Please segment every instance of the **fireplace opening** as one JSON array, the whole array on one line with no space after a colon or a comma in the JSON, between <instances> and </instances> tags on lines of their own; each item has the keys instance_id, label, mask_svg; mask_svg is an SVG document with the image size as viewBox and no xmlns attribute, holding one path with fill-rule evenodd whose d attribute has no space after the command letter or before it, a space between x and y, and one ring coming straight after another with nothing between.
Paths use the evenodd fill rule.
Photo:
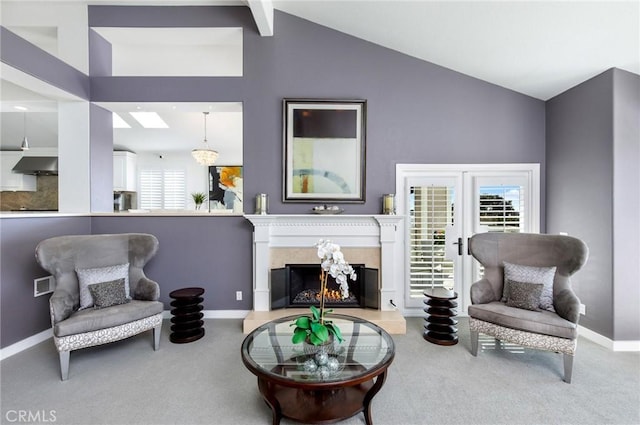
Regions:
<instances>
[{"instance_id":1,"label":"fireplace opening","mask_svg":"<svg viewBox=\"0 0 640 425\"><path fill-rule=\"evenodd\" d=\"M321 269L319 265L311 264L289 264L282 268L271 270L271 309L294 307L302 307L320 304L320 279ZM379 309L378 269L367 268L363 265L352 265L358 278L354 281L349 279L349 296L344 299L334 278L329 275L325 296L325 306L334 308L349 307Z\"/></svg>"}]
</instances>

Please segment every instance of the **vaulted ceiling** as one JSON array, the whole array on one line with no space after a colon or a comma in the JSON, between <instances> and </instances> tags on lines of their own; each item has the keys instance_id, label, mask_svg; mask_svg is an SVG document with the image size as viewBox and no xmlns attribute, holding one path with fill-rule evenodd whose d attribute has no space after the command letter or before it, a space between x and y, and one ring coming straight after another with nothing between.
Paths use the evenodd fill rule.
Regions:
<instances>
[{"instance_id":1,"label":"vaulted ceiling","mask_svg":"<svg viewBox=\"0 0 640 425\"><path fill-rule=\"evenodd\" d=\"M274 8L363 39L542 100L546 100L612 67L617 67L640 75L640 1L478 1L328 0L274 0Z\"/></svg>"},{"instance_id":2,"label":"vaulted ceiling","mask_svg":"<svg viewBox=\"0 0 640 425\"><path fill-rule=\"evenodd\" d=\"M278 35L277 22L273 23L275 9L406 54L541 100L546 100L614 66L640 75L640 0L610 1L496 1L366 0L87 0L65 0L72 3L142 5L240 5L250 7L259 32L266 37ZM55 34L48 34L27 26L13 30L46 50L51 45L55 46ZM21 119L14 130L21 132L23 123ZM199 140L194 135L184 140Z\"/></svg>"}]
</instances>

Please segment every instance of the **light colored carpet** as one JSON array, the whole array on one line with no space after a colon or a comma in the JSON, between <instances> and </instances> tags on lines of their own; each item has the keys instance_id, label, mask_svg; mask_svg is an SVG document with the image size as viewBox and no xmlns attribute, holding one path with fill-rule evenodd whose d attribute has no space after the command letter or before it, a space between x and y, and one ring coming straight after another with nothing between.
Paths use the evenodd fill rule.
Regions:
<instances>
[{"instance_id":1,"label":"light colored carpet","mask_svg":"<svg viewBox=\"0 0 640 425\"><path fill-rule=\"evenodd\" d=\"M58 356L50 340L2 361L0 365L0 395L3 424L15 423L15 411L49 414L54 410L55 424L223 424L271 424L271 412L258 393L256 379L243 365L240 358L240 347L244 338L241 320L205 320L206 336L191 344L171 344L168 339L170 323L165 320L160 350L153 352L151 332L118 343L71 352L69 381L60 382ZM640 353L612 352L583 338L579 339L572 384L562 382L562 358L559 354L495 345L492 339L484 339L484 347L477 358L471 357L467 320L460 318L460 344L448 347L437 346L422 339L423 323L422 318L407 318L407 335L394 335L396 355L383 388L373 400L372 411L374 423L399 425L438 424L640 424ZM359 414L341 423L347 425L364 424L363 414ZM293 423L283 419L284 425Z\"/></svg>"}]
</instances>

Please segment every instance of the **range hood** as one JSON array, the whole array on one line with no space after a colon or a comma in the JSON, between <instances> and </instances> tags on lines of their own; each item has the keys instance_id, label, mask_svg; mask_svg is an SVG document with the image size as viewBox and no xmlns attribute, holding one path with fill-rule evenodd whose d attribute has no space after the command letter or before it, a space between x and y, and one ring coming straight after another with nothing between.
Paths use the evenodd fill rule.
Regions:
<instances>
[{"instance_id":1,"label":"range hood","mask_svg":"<svg viewBox=\"0 0 640 425\"><path fill-rule=\"evenodd\" d=\"M13 168L12 171L16 173L34 175L58 175L58 158L50 156L23 156Z\"/></svg>"}]
</instances>

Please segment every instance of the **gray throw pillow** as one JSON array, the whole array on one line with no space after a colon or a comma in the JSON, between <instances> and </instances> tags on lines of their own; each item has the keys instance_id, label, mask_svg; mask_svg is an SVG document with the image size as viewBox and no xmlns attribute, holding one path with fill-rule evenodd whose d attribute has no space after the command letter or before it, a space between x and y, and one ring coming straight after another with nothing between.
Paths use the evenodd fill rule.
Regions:
<instances>
[{"instance_id":1,"label":"gray throw pillow","mask_svg":"<svg viewBox=\"0 0 640 425\"><path fill-rule=\"evenodd\" d=\"M542 293L540 297L540 308L550 311L555 312L553 305L553 283L556 270L556 267L538 267L521 265L504 262L504 285L502 302L507 302L509 295L509 281L514 281L528 283L539 283L543 284Z\"/></svg>"},{"instance_id":2,"label":"gray throw pillow","mask_svg":"<svg viewBox=\"0 0 640 425\"><path fill-rule=\"evenodd\" d=\"M540 283L527 283L510 280L509 283L510 288L509 297L506 303L508 306L535 311L539 311L540 298L544 285Z\"/></svg>"},{"instance_id":3,"label":"gray throw pillow","mask_svg":"<svg viewBox=\"0 0 640 425\"><path fill-rule=\"evenodd\" d=\"M125 291L129 298L129 263L98 268L84 269L76 269L76 273L78 277L79 285L80 305L80 309L90 308L93 304L93 298L90 293L88 287L91 284L106 282L116 280L121 278L124 279Z\"/></svg>"},{"instance_id":4,"label":"gray throw pillow","mask_svg":"<svg viewBox=\"0 0 640 425\"><path fill-rule=\"evenodd\" d=\"M125 304L131 301L126 295L125 288L124 279L122 278L112 281L88 285L88 288L93 298L94 304L94 308L99 309L117 305Z\"/></svg>"}]
</instances>

